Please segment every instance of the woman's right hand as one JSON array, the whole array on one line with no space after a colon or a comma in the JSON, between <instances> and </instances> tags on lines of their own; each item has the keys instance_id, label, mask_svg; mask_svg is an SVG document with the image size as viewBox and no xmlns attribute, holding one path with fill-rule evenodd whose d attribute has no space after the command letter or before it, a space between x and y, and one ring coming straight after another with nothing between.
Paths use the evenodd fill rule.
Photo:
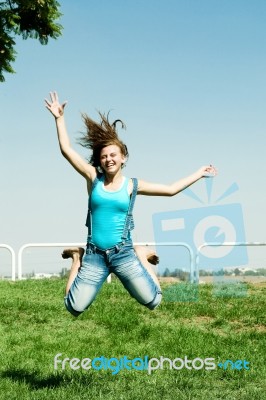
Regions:
<instances>
[{"instance_id":1,"label":"woman's right hand","mask_svg":"<svg viewBox=\"0 0 266 400\"><path fill-rule=\"evenodd\" d=\"M50 95L51 101L49 101L46 99L45 98L46 107L56 119L64 115L64 108L65 107L67 103L66 101L60 105L58 97L57 92L50 92Z\"/></svg>"}]
</instances>

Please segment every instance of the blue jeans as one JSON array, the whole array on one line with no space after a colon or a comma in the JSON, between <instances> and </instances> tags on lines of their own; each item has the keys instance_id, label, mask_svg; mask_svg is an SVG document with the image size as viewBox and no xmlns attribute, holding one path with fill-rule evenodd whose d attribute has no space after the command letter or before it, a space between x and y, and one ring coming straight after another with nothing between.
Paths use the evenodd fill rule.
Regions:
<instances>
[{"instance_id":1,"label":"blue jeans","mask_svg":"<svg viewBox=\"0 0 266 400\"><path fill-rule=\"evenodd\" d=\"M104 251L97 248L92 244L87 244L87 249L82 261L82 264L65 300L65 305L68 311L75 316L79 315L90 306L105 281L110 273L114 273L119 278L123 285L133 298L151 310L158 306L161 301L162 296L160 287L154 281L146 269L141 263L136 254L131 239L124 244L120 244Z\"/></svg>"}]
</instances>

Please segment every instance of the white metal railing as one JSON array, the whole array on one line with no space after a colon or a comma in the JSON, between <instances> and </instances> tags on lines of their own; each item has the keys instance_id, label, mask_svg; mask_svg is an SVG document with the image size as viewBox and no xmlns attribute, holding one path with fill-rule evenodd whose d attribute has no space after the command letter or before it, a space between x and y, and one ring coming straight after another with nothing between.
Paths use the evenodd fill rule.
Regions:
<instances>
[{"instance_id":1,"label":"white metal railing","mask_svg":"<svg viewBox=\"0 0 266 400\"><path fill-rule=\"evenodd\" d=\"M191 283L194 282L195 278L194 267L194 253L192 249L187 243L183 242L137 242L133 244L135 245L144 246L151 246L155 247L156 246L183 247L187 249L189 253L190 259L190 281Z\"/></svg>"},{"instance_id":2,"label":"white metal railing","mask_svg":"<svg viewBox=\"0 0 266 400\"><path fill-rule=\"evenodd\" d=\"M15 281L16 273L16 259L15 252L12 247L6 244L0 244L0 248L4 248L4 249L8 250L11 255L11 277L12 281Z\"/></svg>"},{"instance_id":3,"label":"white metal railing","mask_svg":"<svg viewBox=\"0 0 266 400\"><path fill-rule=\"evenodd\" d=\"M190 259L190 281L195 283L199 283L199 259L201 251L204 247L211 246L266 246L266 242L226 242L222 243L218 242L208 242L204 243L198 247L195 257L192 249L187 243L183 242L135 242L134 245L145 246L178 246L185 247L188 251ZM28 243L21 246L18 252L17 277L19 280L22 279L22 263L23 255L24 251L28 248L33 248L40 247L38 248L67 247L85 247L87 243ZM3 248L9 251L11 255L11 278L14 282L16 278L16 256L15 252L12 247L6 244L0 244L0 248ZM107 279L108 282L111 282L111 275L109 275Z\"/></svg>"},{"instance_id":4,"label":"white metal railing","mask_svg":"<svg viewBox=\"0 0 266 400\"><path fill-rule=\"evenodd\" d=\"M205 247L212 246L212 247L225 246L266 246L266 242L225 242L221 243L217 242L205 242L197 248L197 250L195 260L195 283L198 283L199 281L199 259L201 250Z\"/></svg>"},{"instance_id":5,"label":"white metal railing","mask_svg":"<svg viewBox=\"0 0 266 400\"><path fill-rule=\"evenodd\" d=\"M28 243L20 247L18 254L18 279L22 279L22 259L23 253L26 249L36 247L40 248L47 247L84 247L87 245L84 243ZM190 246L186 243L182 242L156 242L158 243L152 242L137 242L133 245L146 246L180 246L184 247L188 250L190 258L190 281L193 282L195 278L194 269L194 255L193 251ZM111 274L107 277L107 282L111 283Z\"/></svg>"},{"instance_id":6,"label":"white metal railing","mask_svg":"<svg viewBox=\"0 0 266 400\"><path fill-rule=\"evenodd\" d=\"M29 243L22 246L21 246L18 252L18 279L21 280L22 278L22 260L24 251L29 248L53 248L68 247L66 248L73 247L85 247L86 243Z\"/></svg>"}]
</instances>

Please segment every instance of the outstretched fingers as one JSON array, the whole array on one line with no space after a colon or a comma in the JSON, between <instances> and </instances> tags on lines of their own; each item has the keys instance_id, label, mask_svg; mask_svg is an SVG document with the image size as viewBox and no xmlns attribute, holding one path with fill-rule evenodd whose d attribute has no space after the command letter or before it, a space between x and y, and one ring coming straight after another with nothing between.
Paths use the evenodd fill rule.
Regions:
<instances>
[{"instance_id":1,"label":"outstretched fingers","mask_svg":"<svg viewBox=\"0 0 266 400\"><path fill-rule=\"evenodd\" d=\"M51 101L50 101L47 99L45 99L46 104L49 106L51 106L53 102L54 103L59 103L59 100L58 95L56 91L51 92L53 91L49 92L50 98ZM64 105L66 103L65 101Z\"/></svg>"},{"instance_id":2,"label":"outstretched fingers","mask_svg":"<svg viewBox=\"0 0 266 400\"><path fill-rule=\"evenodd\" d=\"M58 96L56 91L53 91L52 93L52 91L48 94L50 94L51 101L54 102L58 102Z\"/></svg>"},{"instance_id":3,"label":"outstretched fingers","mask_svg":"<svg viewBox=\"0 0 266 400\"><path fill-rule=\"evenodd\" d=\"M51 107L51 102L49 101L45 98L44 100L45 100L46 105L47 109L49 107Z\"/></svg>"},{"instance_id":4,"label":"outstretched fingers","mask_svg":"<svg viewBox=\"0 0 266 400\"><path fill-rule=\"evenodd\" d=\"M67 103L67 101L65 101L60 105L58 96L56 91L52 91L48 94L50 94L50 99L49 101L46 97L45 100L45 107L57 118L63 115L64 113L64 109Z\"/></svg>"}]
</instances>

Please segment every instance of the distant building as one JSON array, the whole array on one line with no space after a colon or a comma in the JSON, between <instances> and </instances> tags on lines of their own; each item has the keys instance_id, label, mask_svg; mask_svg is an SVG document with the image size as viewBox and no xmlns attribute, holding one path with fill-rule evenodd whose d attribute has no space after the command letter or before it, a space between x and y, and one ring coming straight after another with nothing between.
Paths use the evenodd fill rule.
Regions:
<instances>
[{"instance_id":1,"label":"distant building","mask_svg":"<svg viewBox=\"0 0 266 400\"><path fill-rule=\"evenodd\" d=\"M60 274L50 273L35 273L34 276L31 277L31 279L41 279L57 277L59 278L60 276Z\"/></svg>"}]
</instances>

